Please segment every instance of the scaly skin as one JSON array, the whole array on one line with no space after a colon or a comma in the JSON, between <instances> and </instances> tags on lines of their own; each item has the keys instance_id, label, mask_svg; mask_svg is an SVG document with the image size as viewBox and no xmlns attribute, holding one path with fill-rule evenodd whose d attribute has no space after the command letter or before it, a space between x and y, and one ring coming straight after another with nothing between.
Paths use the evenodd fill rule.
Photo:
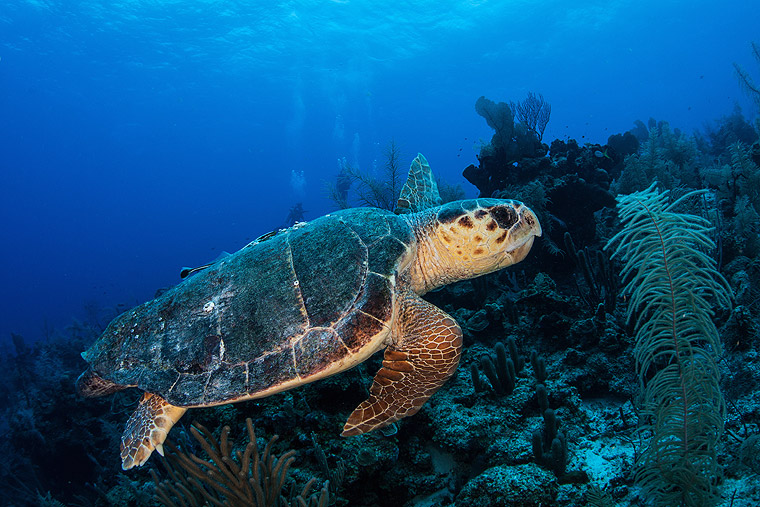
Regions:
<instances>
[{"instance_id":1,"label":"scaly skin","mask_svg":"<svg viewBox=\"0 0 760 507\"><path fill-rule=\"evenodd\" d=\"M535 236L541 236L541 227L534 213L518 201L483 199L470 211L463 206L472 207L473 201L456 202L419 213L405 216L417 236L416 256L412 259L406 273L400 273L394 321L393 342L385 349L383 366L375 375L369 398L357 407L346 422L342 436L352 436L371 431L416 413L422 406L455 372L461 355L462 331L454 319L440 309L422 299L418 296L450 282L471 278L497 270L520 261L528 254Z\"/></svg>"},{"instance_id":2,"label":"scaly skin","mask_svg":"<svg viewBox=\"0 0 760 507\"><path fill-rule=\"evenodd\" d=\"M455 373L461 355L462 343L462 331L454 319L441 310L410 291L406 291L399 296L399 312L397 328L394 333L399 339L385 349L382 367L375 375L369 398L360 404L349 417L343 429L342 436L351 436L369 432L416 413L429 398Z\"/></svg>"},{"instance_id":3,"label":"scaly skin","mask_svg":"<svg viewBox=\"0 0 760 507\"><path fill-rule=\"evenodd\" d=\"M472 278L498 270L523 260L531 248L534 238L542 234L541 227L534 213L521 202L509 200L477 199L478 207L469 211L462 208L462 203L470 203L474 201L459 201L411 215L404 216L410 223L417 237L417 253L408 271L413 291L421 295L446 284Z\"/></svg>"},{"instance_id":4,"label":"scaly skin","mask_svg":"<svg viewBox=\"0 0 760 507\"><path fill-rule=\"evenodd\" d=\"M147 460L155 449L163 456L163 443L174 424L180 419L187 409L180 407L173 406L160 397L146 392L140 401L138 407L128 420L121 441L122 470L126 470L136 466L141 466Z\"/></svg>"}]
</instances>

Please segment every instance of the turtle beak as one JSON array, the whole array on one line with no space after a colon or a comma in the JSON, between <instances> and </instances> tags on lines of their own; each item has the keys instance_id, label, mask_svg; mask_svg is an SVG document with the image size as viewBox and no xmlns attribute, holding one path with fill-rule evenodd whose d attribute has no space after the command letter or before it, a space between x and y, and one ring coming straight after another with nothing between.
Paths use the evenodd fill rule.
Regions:
<instances>
[{"instance_id":1,"label":"turtle beak","mask_svg":"<svg viewBox=\"0 0 760 507\"><path fill-rule=\"evenodd\" d=\"M527 255L531 249L535 238L542 236L542 229L539 221L535 213L522 203L516 202L514 204L515 210L518 214L518 220L509 230L508 248L506 250L506 262L502 266L507 266L522 261Z\"/></svg>"},{"instance_id":2,"label":"turtle beak","mask_svg":"<svg viewBox=\"0 0 760 507\"><path fill-rule=\"evenodd\" d=\"M539 221L535 213L526 206L522 204L518 208L519 220L517 225L525 235L533 237L538 237L542 236L542 229Z\"/></svg>"},{"instance_id":3,"label":"turtle beak","mask_svg":"<svg viewBox=\"0 0 760 507\"><path fill-rule=\"evenodd\" d=\"M535 236L529 236L521 245L516 248L512 250L508 251L508 257L510 261L507 265L515 264L523 260L527 256L529 252L532 247Z\"/></svg>"}]
</instances>

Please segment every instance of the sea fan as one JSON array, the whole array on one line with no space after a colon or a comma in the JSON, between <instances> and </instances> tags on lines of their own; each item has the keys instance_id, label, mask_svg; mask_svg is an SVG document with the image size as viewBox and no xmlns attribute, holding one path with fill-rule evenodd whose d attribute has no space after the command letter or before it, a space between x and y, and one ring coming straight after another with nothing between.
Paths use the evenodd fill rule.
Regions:
<instances>
[{"instance_id":1,"label":"sea fan","mask_svg":"<svg viewBox=\"0 0 760 507\"><path fill-rule=\"evenodd\" d=\"M696 215L675 212L679 206L702 192L691 192L668 205L668 192L657 192L654 184L646 190L618 198L618 212L624 227L604 248L616 245L613 256L622 258L624 265L621 275L628 282L624 290L631 295L627 319L636 326L636 339L634 353L641 391L640 395L641 416L639 432L647 443L636 464L636 480L652 504L667 506L698 506L714 504L717 499L716 480L719 471L716 456L716 445L723 430L725 407L719 387L719 371L716 363L721 347L717 330L711 319L716 306L730 307L731 291L725 279L715 269L716 262L705 253L715 249L708 221Z\"/></svg>"}]
</instances>

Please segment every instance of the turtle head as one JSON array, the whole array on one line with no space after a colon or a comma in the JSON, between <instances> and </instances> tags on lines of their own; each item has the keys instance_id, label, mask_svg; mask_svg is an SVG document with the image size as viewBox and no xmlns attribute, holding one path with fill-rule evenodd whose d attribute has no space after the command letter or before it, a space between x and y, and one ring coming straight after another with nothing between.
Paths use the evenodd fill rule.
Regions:
<instances>
[{"instance_id":1,"label":"turtle head","mask_svg":"<svg viewBox=\"0 0 760 507\"><path fill-rule=\"evenodd\" d=\"M410 274L415 292L420 294L451 282L475 277L498 270L523 260L531 249L535 237L542 235L541 226L534 212L519 201L503 199L475 199L452 202L420 213L420 221L416 228L426 231L419 238L416 262L412 263Z\"/></svg>"}]
</instances>

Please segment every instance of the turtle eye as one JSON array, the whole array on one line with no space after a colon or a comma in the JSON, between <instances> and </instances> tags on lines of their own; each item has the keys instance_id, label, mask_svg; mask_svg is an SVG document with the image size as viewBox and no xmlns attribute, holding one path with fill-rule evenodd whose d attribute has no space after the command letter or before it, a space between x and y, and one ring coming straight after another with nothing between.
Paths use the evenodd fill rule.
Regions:
<instances>
[{"instance_id":1,"label":"turtle eye","mask_svg":"<svg viewBox=\"0 0 760 507\"><path fill-rule=\"evenodd\" d=\"M516 224L519 218L518 214L513 205L509 204L502 204L491 207L489 210L491 217L495 220L497 225L502 229L509 230Z\"/></svg>"}]
</instances>

